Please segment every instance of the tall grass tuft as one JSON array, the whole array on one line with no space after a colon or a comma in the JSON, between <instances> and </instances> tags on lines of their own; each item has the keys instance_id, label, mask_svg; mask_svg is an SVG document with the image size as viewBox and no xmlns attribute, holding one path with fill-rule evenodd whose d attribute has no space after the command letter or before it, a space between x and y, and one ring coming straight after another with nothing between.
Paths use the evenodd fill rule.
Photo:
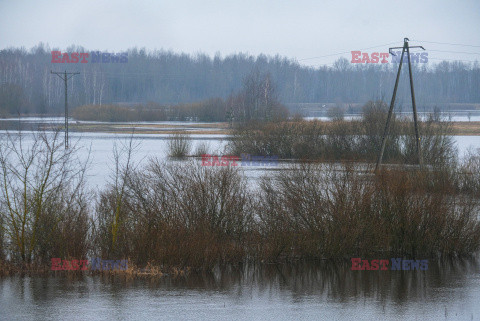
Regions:
<instances>
[{"instance_id":1,"label":"tall grass tuft","mask_svg":"<svg viewBox=\"0 0 480 321\"><path fill-rule=\"evenodd\" d=\"M189 155L191 148L192 142L191 144L191 139L190 135L183 133L175 133L169 136L168 148L169 150L169 156L175 158L183 158Z\"/></svg>"},{"instance_id":2,"label":"tall grass tuft","mask_svg":"<svg viewBox=\"0 0 480 321\"><path fill-rule=\"evenodd\" d=\"M203 142L201 143L200 143L196 146L194 154L195 156L199 157L206 154L210 154L210 147L208 143Z\"/></svg>"}]
</instances>

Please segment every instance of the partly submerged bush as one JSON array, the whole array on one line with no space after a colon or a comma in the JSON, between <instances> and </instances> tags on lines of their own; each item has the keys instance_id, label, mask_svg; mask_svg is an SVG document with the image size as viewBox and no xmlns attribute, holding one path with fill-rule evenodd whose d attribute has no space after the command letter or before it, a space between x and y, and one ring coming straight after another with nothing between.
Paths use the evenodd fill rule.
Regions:
<instances>
[{"instance_id":1,"label":"partly submerged bush","mask_svg":"<svg viewBox=\"0 0 480 321\"><path fill-rule=\"evenodd\" d=\"M202 167L197 164L167 164L153 161L145 168L130 174L122 205L122 245L118 245L124 251L117 254L133 259L135 264L145 264L149 262L160 265L183 267L213 267L216 263L239 262L245 258L247 233L251 223L250 196L246 189L246 183L237 170L231 167L211 168ZM103 192L98 204L100 226L110 226L106 213L113 213L112 191L107 190ZM99 242L108 242L108 237L103 237L103 233L110 233L108 228L97 229ZM100 244L99 249L109 249ZM103 256L110 254L102 252ZM107 218L107 222L101 222Z\"/></svg>"},{"instance_id":2,"label":"partly submerged bush","mask_svg":"<svg viewBox=\"0 0 480 321\"><path fill-rule=\"evenodd\" d=\"M191 148L191 138L188 134L182 133L175 133L171 135L170 134L168 143L169 155L170 157L179 158L183 158L189 155Z\"/></svg>"},{"instance_id":3,"label":"partly submerged bush","mask_svg":"<svg viewBox=\"0 0 480 321\"><path fill-rule=\"evenodd\" d=\"M479 200L463 193L455 193L455 181L437 187L431 183L440 181L436 176L443 174L434 172L429 173L411 172L403 170L385 170L374 176L364 174L359 168L347 167L339 171L336 165L301 164L285 171L280 171L274 178L263 178L261 186L261 193L257 210L261 238L262 254L271 260L286 257L348 258L354 256L375 256L388 255L411 257L467 256L479 251L480 245Z\"/></svg>"},{"instance_id":4,"label":"partly submerged bush","mask_svg":"<svg viewBox=\"0 0 480 321\"><path fill-rule=\"evenodd\" d=\"M56 131L52 133L41 132L29 134L19 133L15 134L7 133L0 138L0 215L8 246L5 250L13 263L24 264L45 264L53 257L84 257L88 252L89 213L88 208L89 196L84 187L84 176L87 164L79 162L75 152L77 148L73 145L68 149L64 148L64 144L60 132Z\"/></svg>"}]
</instances>

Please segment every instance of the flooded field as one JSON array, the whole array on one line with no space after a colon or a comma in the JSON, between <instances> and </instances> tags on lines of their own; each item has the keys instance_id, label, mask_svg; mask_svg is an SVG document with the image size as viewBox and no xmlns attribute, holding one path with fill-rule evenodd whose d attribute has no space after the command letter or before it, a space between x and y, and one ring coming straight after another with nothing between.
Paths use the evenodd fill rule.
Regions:
<instances>
[{"instance_id":1,"label":"flooded field","mask_svg":"<svg viewBox=\"0 0 480 321\"><path fill-rule=\"evenodd\" d=\"M464 261L444 262L430 262L427 271L351 271L351 265L320 262L314 264L300 263L285 265L264 265L217 269L213 272L177 277L165 276L155 279L130 279L84 274L66 277L60 272L43 276L15 276L0 278L0 320L56 320L60 319L117 320L151 319L166 320L189 320L193 319L216 320L234 319L241 320L371 320L380 315L386 320L408 319L413 320L448 320L453 319L480 320L480 266L477 259ZM91 189L102 188L107 182L113 170L113 146L127 143L132 134L71 132L70 141L79 147L79 155L82 160L90 159L87 182ZM153 157L168 161L168 134L146 134L134 133L133 138L135 149L132 160L140 166ZM207 145L209 153L219 155L225 154L229 136L206 133L192 135L192 152L200 145ZM253 185L259 177L274 170L281 170L286 164L275 167L240 166L241 170ZM460 156L468 150L480 148L480 139L476 136L454 136ZM168 123L173 127L193 126L189 123ZM51 122L62 122L57 117ZM186 160L200 162L199 158ZM39 124L33 119L32 124Z\"/></svg>"},{"instance_id":2,"label":"flooded field","mask_svg":"<svg viewBox=\"0 0 480 321\"><path fill-rule=\"evenodd\" d=\"M87 174L89 183L91 187L103 187L107 181L114 168L113 153L114 145L121 146L128 143L132 134L87 133L78 133L74 132L69 135L71 144L76 144L79 149L79 156L81 160L85 160L89 159L90 164ZM145 163L151 158L157 158L161 160L178 162L193 161L201 163L201 158L193 158L185 160L169 160L168 153L168 144L169 138L168 134L133 134L133 145L136 146L133 156L133 161L140 166ZM223 135L203 134L196 134L192 136L192 152L195 152L196 148L201 145L207 146L210 154L215 155L224 155L227 153L226 146L228 142L228 136ZM268 172L286 167L289 163L280 163L279 166L239 166L246 177L254 179L259 177ZM477 136L454 136L459 151L459 155L463 155L470 149L474 150L480 148L480 138Z\"/></svg>"},{"instance_id":3,"label":"flooded field","mask_svg":"<svg viewBox=\"0 0 480 321\"><path fill-rule=\"evenodd\" d=\"M92 187L103 187L113 168L113 148L116 143L118 147L126 143L133 137L133 145L136 146L133 160L137 165L141 165L153 157L163 160L168 161L168 144L169 136L168 132L173 130L191 132L193 154L199 146L206 146L210 154L217 155L223 155L227 153L228 135L213 133L221 127L225 127L219 123L168 122L112 123L88 122L87 124L109 124L109 126L118 126L124 129L120 133L110 132L79 132L74 129L70 134L70 142L80 148L79 156L84 161L89 155L91 164L88 171L88 181ZM14 132L20 128L25 132L54 125L63 125L64 119L60 117L41 118L34 117L7 119L0 119L0 133ZM480 136L454 136L461 158L470 149L474 150L480 148ZM284 163L274 167L268 166L239 166L247 178L257 178L272 170L278 170L289 165ZM462 122L468 121L465 112L458 112L452 116L452 120ZM144 130L148 130L148 126L159 126L160 124L167 133L163 133L155 127L155 134L143 133ZM480 113L474 113L472 117L480 117ZM198 158L193 161L202 162ZM347 117L356 117L354 114ZM71 121L74 125L76 121Z\"/></svg>"}]
</instances>

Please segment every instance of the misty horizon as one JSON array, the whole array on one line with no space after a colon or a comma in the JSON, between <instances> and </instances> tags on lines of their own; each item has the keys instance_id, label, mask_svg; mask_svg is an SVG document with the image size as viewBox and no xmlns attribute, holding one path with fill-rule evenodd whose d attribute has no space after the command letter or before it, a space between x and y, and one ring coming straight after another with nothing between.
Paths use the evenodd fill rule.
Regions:
<instances>
[{"instance_id":1,"label":"misty horizon","mask_svg":"<svg viewBox=\"0 0 480 321\"><path fill-rule=\"evenodd\" d=\"M114 6L107 2L87 0L80 3L65 3L59 0L31 2L23 0L15 1L1 0L0 5L0 49L23 46L30 48L43 41L55 48L66 48L73 43L80 43L88 49L116 52L134 47L186 53L192 55L203 53L213 58L217 52L224 56L242 52L255 56L262 55L287 57L307 66L331 65L339 58L339 53L368 48L388 52L388 47L401 46L404 37L408 37L414 45L422 45L431 52L431 61L454 60L473 62L480 57L480 40L476 31L480 30L480 3L476 1L464 1L461 6L456 3L440 3L436 1L403 1L398 3L372 2L367 5L349 1L334 1L318 2L310 0L301 0L294 4L265 1L220 2L216 1L200 2L184 0L173 3L143 1L133 5L127 1L117 1Z\"/></svg>"}]
</instances>

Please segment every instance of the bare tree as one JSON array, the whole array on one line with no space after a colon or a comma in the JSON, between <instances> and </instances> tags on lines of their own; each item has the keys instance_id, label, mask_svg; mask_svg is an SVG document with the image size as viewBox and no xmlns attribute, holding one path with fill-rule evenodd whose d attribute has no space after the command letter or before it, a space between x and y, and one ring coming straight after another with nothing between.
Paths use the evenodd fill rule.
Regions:
<instances>
[{"instance_id":1,"label":"bare tree","mask_svg":"<svg viewBox=\"0 0 480 321\"><path fill-rule=\"evenodd\" d=\"M40 257L39 253L50 255L61 252L65 255L85 254L87 249L86 240L86 234L88 230L88 195L84 188L85 174L88 161L80 162L76 157L77 145L65 150L59 130L52 133L38 132L26 135L20 132L16 134L8 133L2 136L0 142L0 215L3 221L3 229L10 245L9 249L13 259L25 263L30 263ZM65 235L67 229L71 233L77 232L82 235L78 241L83 244L82 249L75 248L76 244L69 244L63 237L75 239L75 235Z\"/></svg>"}]
</instances>

